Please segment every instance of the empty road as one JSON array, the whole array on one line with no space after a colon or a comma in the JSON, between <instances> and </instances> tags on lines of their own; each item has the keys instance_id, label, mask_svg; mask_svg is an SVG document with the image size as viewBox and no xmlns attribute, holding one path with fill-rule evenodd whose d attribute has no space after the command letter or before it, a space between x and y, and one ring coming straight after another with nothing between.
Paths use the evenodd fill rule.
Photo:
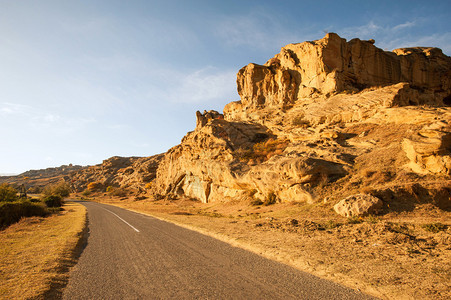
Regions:
<instances>
[{"instance_id":1,"label":"empty road","mask_svg":"<svg viewBox=\"0 0 451 300\"><path fill-rule=\"evenodd\" d=\"M77 264L71 272L69 282L63 294L63 299L371 299L371 297L300 271L285 265L266 259L252 253L190 230L147 216L116 207L92 202L80 202L88 208L89 232L88 242Z\"/></svg>"}]
</instances>

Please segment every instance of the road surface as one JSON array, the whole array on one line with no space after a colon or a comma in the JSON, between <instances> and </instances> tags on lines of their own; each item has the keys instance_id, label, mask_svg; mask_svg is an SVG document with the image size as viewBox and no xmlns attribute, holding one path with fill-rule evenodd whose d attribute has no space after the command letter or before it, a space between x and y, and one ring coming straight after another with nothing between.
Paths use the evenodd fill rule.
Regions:
<instances>
[{"instance_id":1,"label":"road surface","mask_svg":"<svg viewBox=\"0 0 451 300\"><path fill-rule=\"evenodd\" d=\"M196 232L147 216L116 207L92 202L80 202L88 208L89 232L88 242L77 264L71 272L68 284L63 294L63 299L371 299L370 297L355 291L299 271L290 267L261 257L257 255Z\"/></svg>"}]
</instances>

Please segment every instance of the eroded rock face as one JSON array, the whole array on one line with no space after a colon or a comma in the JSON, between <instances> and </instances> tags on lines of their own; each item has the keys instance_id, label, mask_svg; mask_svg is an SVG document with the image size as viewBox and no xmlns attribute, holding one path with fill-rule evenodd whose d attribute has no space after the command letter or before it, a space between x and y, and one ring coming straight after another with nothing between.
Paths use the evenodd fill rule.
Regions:
<instances>
[{"instance_id":1,"label":"eroded rock face","mask_svg":"<svg viewBox=\"0 0 451 300\"><path fill-rule=\"evenodd\" d=\"M374 46L374 41L352 40L348 42L335 34L329 34L321 40L288 45L264 65L250 64L237 73L237 85L241 100L227 104L223 115L214 111L197 112L196 130L187 134L180 144L167 152L159 165L154 192L171 197L186 196L206 202L248 199L264 200L270 196L280 201L296 201L317 202L334 197L334 193L347 194L362 188L369 189L386 188L386 184L403 185L402 179L397 179L396 174L418 173L430 177L424 180L436 180L435 176L449 177L449 139L451 79L451 59L436 48L409 48L386 52ZM360 196L345 201L350 209L345 215L364 214L372 210L372 200L367 196ZM411 180L420 180L412 176Z\"/></svg>"},{"instance_id":2,"label":"eroded rock face","mask_svg":"<svg viewBox=\"0 0 451 300\"><path fill-rule=\"evenodd\" d=\"M358 195L353 195L346 198L337 203L334 207L334 210L339 214L345 217L352 217L365 216L369 214L377 213L383 206L383 202L378 198L370 195L364 194L356 194Z\"/></svg>"},{"instance_id":3,"label":"eroded rock face","mask_svg":"<svg viewBox=\"0 0 451 300\"><path fill-rule=\"evenodd\" d=\"M425 126L420 130L410 137L404 139L402 145L405 152L410 161L408 165L413 171L422 174L434 173L447 175L451 175L451 117L446 121L441 121Z\"/></svg>"},{"instance_id":4,"label":"eroded rock face","mask_svg":"<svg viewBox=\"0 0 451 300\"><path fill-rule=\"evenodd\" d=\"M356 92L369 87L379 87L391 85L403 82L409 84L412 91L408 91L411 97L407 104L425 103L443 106L445 98L451 96L451 60L437 48L407 48L397 49L392 52L383 51L373 45L374 41L365 41L354 39L348 42L332 32L320 40L295 44L290 44L282 48L280 53L263 65L249 64L239 71L237 77L238 92L241 99L241 105L246 108L260 108L266 106L289 106L302 99L316 95L323 95L327 96L345 91L351 91ZM230 110L226 107L225 111Z\"/></svg>"}]
</instances>

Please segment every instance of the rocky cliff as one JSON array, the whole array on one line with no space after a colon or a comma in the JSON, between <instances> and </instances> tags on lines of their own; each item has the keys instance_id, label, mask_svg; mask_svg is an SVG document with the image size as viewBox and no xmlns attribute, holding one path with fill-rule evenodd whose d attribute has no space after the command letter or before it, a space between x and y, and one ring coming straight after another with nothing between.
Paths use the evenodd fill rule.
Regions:
<instances>
[{"instance_id":1,"label":"rocky cliff","mask_svg":"<svg viewBox=\"0 0 451 300\"><path fill-rule=\"evenodd\" d=\"M451 59L436 48L407 48L386 52L374 46L374 41L353 40L349 42L330 32L322 40L287 45L264 65L248 64L237 73L237 85L241 100L226 105L223 114L212 111L197 114L196 129L185 136L180 144L169 150L160 162L154 182L154 193L169 197L187 196L204 202L225 201L307 201L311 203L328 202L333 204L343 197L362 192L383 199L385 208L396 199L400 200L389 207L408 207L408 198L416 195L415 201L430 201L443 208L450 208L451 142Z\"/></svg>"}]
</instances>

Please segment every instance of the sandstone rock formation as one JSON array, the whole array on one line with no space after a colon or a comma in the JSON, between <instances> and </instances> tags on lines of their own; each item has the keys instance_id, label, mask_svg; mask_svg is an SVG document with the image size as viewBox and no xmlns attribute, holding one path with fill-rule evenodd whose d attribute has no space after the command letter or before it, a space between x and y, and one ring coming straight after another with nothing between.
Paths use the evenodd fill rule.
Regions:
<instances>
[{"instance_id":1,"label":"sandstone rock formation","mask_svg":"<svg viewBox=\"0 0 451 300\"><path fill-rule=\"evenodd\" d=\"M350 217L365 216L369 214L373 214L378 212L378 210L382 208L383 202L378 198L370 195L364 194L358 194L356 195L352 195L342 200L335 205L334 206L334 210L339 214L345 217Z\"/></svg>"},{"instance_id":2,"label":"sandstone rock formation","mask_svg":"<svg viewBox=\"0 0 451 300\"><path fill-rule=\"evenodd\" d=\"M386 52L374 46L373 42L354 39L348 42L334 33L330 33L320 40L295 44L290 44L282 48L280 53L263 65L250 64L240 70L237 76L238 92L241 98L241 105L246 108L252 107L283 106L293 105L299 100L316 95L329 95L346 91L357 92L369 87L379 87L391 85L402 82L410 84L403 93L409 93L409 104L424 103L428 104L443 105L445 98L451 96L451 60L437 48L407 48L397 49L392 52Z\"/></svg>"},{"instance_id":3,"label":"sandstone rock formation","mask_svg":"<svg viewBox=\"0 0 451 300\"><path fill-rule=\"evenodd\" d=\"M436 182L446 194L450 183L451 59L436 48L406 48L387 52L376 47L373 41L352 40L348 42L332 32L321 40L288 45L264 65L250 64L237 73L237 85L241 100L227 104L223 114L212 111L197 114L196 129L185 136L180 144L169 150L161 160L154 183L154 193L170 197L190 197L204 202L275 199L281 201L334 202L353 194L366 193L380 194L385 204L394 201L387 190L412 192L411 185Z\"/></svg>"},{"instance_id":4,"label":"sandstone rock formation","mask_svg":"<svg viewBox=\"0 0 451 300\"><path fill-rule=\"evenodd\" d=\"M121 157L115 156L103 161L103 163L98 165L87 167L73 173L65 180L70 182L74 191L80 192L86 189L88 184L95 183L103 190L110 186L115 187L125 187L134 189L139 191L144 189L145 184L150 182L155 179L156 170L161 159L162 154L149 157Z\"/></svg>"}]
</instances>

